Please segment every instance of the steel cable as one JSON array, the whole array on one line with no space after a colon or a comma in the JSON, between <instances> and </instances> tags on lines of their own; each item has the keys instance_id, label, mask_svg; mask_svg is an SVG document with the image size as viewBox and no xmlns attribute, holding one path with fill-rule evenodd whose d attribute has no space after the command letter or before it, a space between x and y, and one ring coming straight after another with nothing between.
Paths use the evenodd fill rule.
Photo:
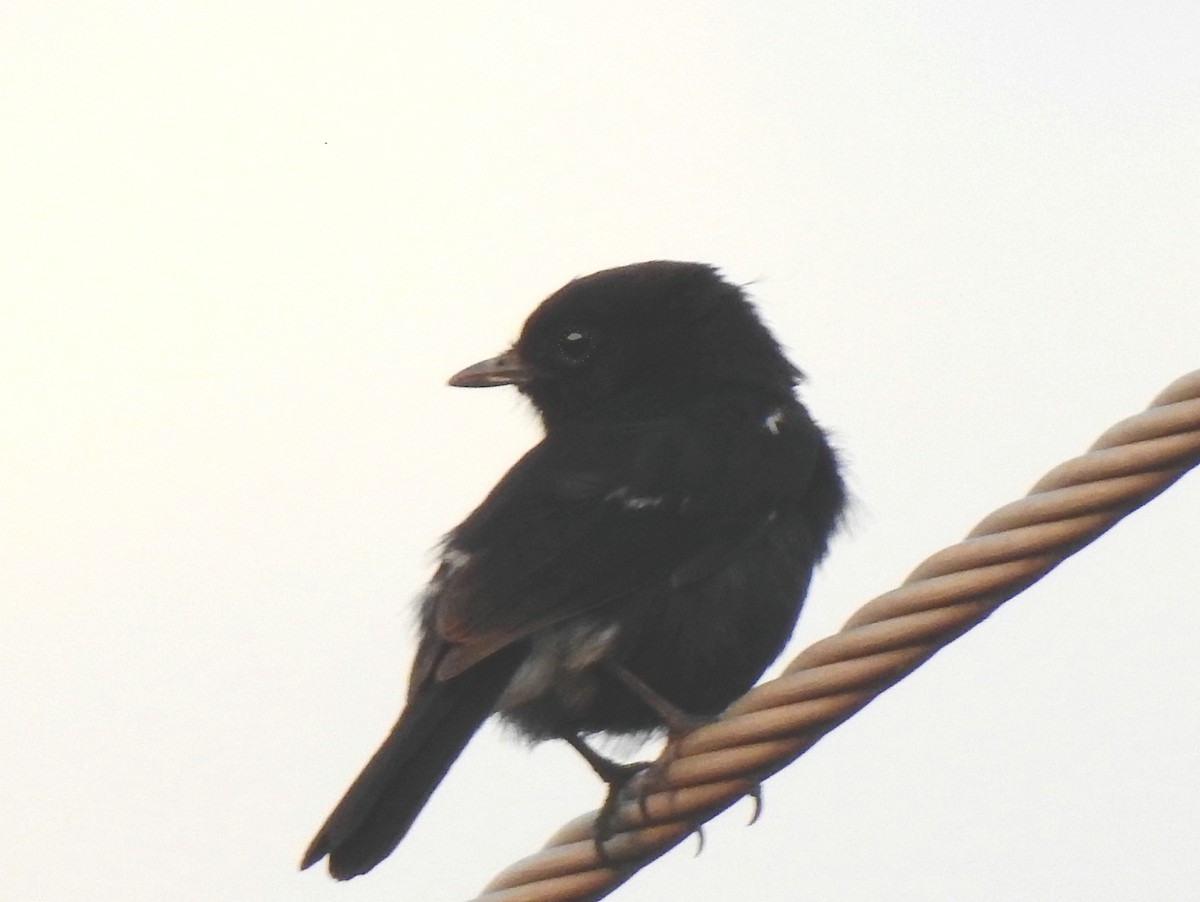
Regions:
<instances>
[{"instance_id":1,"label":"steel cable","mask_svg":"<svg viewBox=\"0 0 1200 902\"><path fill-rule=\"evenodd\" d=\"M597 857L592 832L595 812L581 816L560 829L541 851L502 871L473 902L577 902L600 899L709 820L752 791L762 780L788 765L824 735L937 652L1129 514L1161 493L1200 461L1200 369L1176 380L1148 408L1107 430L1086 453L1051 470L1023 498L990 514L961 542L929 557L898 587L863 605L839 632L803 650L778 678L759 686L733 704L717 722L699 729L665 751L659 772L641 806L634 800L623 805L617 817L621 832L604 845L613 864L608 866Z\"/></svg>"}]
</instances>

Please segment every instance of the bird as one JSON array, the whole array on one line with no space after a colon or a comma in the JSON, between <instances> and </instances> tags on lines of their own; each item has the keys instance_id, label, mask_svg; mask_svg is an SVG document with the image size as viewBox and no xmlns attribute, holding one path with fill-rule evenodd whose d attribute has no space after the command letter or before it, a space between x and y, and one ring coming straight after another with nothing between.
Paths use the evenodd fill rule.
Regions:
<instances>
[{"instance_id":1,"label":"bird","mask_svg":"<svg viewBox=\"0 0 1200 902\"><path fill-rule=\"evenodd\" d=\"M444 537L432 578L419 599L419 637L404 707L390 732L314 837L302 858L302 870L328 857L329 874L342 881L365 873L392 854L479 726L495 713L530 741L566 740L608 784L607 813L640 765L622 765L601 755L592 746L595 736L678 737L713 719L760 678L791 636L814 571L843 517L847 495L837 450L795 394L804 376L789 360L744 290L709 264L654 259L572 279L533 310L510 349L457 372L448 382L455 387L515 386L539 415L545 435L500 480L478 507Z\"/></svg>"}]
</instances>

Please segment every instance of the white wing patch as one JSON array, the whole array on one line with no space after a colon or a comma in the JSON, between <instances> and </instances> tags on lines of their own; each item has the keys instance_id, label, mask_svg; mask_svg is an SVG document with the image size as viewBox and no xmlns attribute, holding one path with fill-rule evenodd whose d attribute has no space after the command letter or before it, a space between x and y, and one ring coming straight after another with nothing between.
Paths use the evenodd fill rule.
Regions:
<instances>
[{"instance_id":1,"label":"white wing patch","mask_svg":"<svg viewBox=\"0 0 1200 902\"><path fill-rule=\"evenodd\" d=\"M437 568L424 592L423 597L427 598L435 594L442 589L449 578L458 571L465 567L470 560L472 555L448 546L443 549Z\"/></svg>"},{"instance_id":2,"label":"white wing patch","mask_svg":"<svg viewBox=\"0 0 1200 902\"><path fill-rule=\"evenodd\" d=\"M624 507L631 510L638 510L658 507L665 503L666 498L662 496L642 496L634 495L628 487L621 487L610 492L605 496L604 501L617 501Z\"/></svg>"},{"instance_id":3,"label":"white wing patch","mask_svg":"<svg viewBox=\"0 0 1200 902\"><path fill-rule=\"evenodd\" d=\"M782 408L776 408L763 420L763 426L773 435L780 435L780 430L779 426L785 416L785 413Z\"/></svg>"},{"instance_id":4,"label":"white wing patch","mask_svg":"<svg viewBox=\"0 0 1200 902\"><path fill-rule=\"evenodd\" d=\"M452 547L446 547L443 552L441 559L441 563L446 567L447 575L460 569L467 564L470 558L470 554L458 550Z\"/></svg>"}]
</instances>

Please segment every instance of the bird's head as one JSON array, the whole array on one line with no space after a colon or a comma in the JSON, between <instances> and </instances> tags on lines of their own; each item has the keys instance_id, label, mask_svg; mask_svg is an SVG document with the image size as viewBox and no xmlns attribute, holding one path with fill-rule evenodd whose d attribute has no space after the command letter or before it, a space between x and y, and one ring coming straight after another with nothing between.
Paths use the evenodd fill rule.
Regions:
<instances>
[{"instance_id":1,"label":"bird's head","mask_svg":"<svg viewBox=\"0 0 1200 902\"><path fill-rule=\"evenodd\" d=\"M680 394L691 395L718 387L739 386L773 396L790 395L801 373L790 364L740 287L724 280L713 267L699 263L652 261L606 270L573 280L546 299L528 318L515 345L506 352L462 370L449 380L451 385L469 387L515 384L534 403L547 427L574 417L596 415L619 408L623 413L650 412L675 400Z\"/></svg>"}]
</instances>

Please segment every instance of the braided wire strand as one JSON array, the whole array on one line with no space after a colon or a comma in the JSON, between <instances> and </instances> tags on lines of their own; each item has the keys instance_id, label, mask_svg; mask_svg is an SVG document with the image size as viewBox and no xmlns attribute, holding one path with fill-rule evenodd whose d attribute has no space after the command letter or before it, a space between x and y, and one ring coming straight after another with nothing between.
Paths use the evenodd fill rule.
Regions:
<instances>
[{"instance_id":1,"label":"braided wire strand","mask_svg":"<svg viewBox=\"0 0 1200 902\"><path fill-rule=\"evenodd\" d=\"M699 729L663 751L659 773L642 805L632 800L621 807L616 820L621 832L605 843L611 865L597 858L592 831L595 811L564 824L543 849L499 873L473 902L580 902L603 897L782 768L896 682L1126 516L1158 495L1200 462L1200 373L1199 369L1174 381L1144 410L1107 430L1086 453L1051 470L1022 498L988 515L959 543L929 556L900 586L863 605L838 632L802 650L778 678L756 687L734 703L717 722Z\"/></svg>"}]
</instances>

